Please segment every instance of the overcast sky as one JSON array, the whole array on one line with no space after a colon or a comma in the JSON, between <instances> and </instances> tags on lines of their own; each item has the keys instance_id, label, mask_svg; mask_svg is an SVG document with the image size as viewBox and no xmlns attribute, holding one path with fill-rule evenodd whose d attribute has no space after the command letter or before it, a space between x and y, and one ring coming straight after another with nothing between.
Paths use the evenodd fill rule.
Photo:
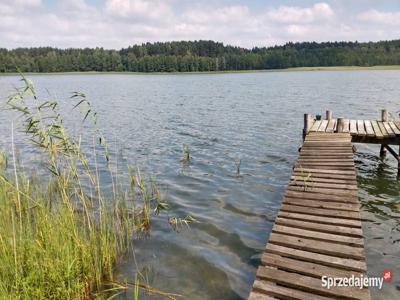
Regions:
<instances>
[{"instance_id":1,"label":"overcast sky","mask_svg":"<svg viewBox=\"0 0 400 300\"><path fill-rule=\"evenodd\" d=\"M400 38L400 0L348 0L314 1L305 0L287 1L236 0L230 1L218 0L41 0L0 0L0 47L10 48L39 46L70 47L101 47L118 49L137 43L159 41L209 39L243 47L268 46L284 43L290 41L328 41L343 40L374 41Z\"/></svg>"}]
</instances>

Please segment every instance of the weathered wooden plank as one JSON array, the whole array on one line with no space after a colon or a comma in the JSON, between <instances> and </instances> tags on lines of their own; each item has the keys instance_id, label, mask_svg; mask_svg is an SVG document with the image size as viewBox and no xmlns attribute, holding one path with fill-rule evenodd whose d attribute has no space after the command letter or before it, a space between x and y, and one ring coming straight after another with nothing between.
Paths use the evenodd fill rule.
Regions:
<instances>
[{"instance_id":1,"label":"weathered wooden plank","mask_svg":"<svg viewBox=\"0 0 400 300\"><path fill-rule=\"evenodd\" d=\"M302 147L310 147L323 148L326 150L331 150L326 146L330 146L338 148L348 148L348 141L337 139L339 140L334 141L316 140L306 140Z\"/></svg>"},{"instance_id":2,"label":"weathered wooden plank","mask_svg":"<svg viewBox=\"0 0 400 300\"><path fill-rule=\"evenodd\" d=\"M267 295L263 293L259 293L254 291L251 291L249 296L248 299L249 300L271 300L278 299L271 296ZM260 286L257 284L256 285L257 280L254 284L254 288L256 289ZM275 284L271 284L271 286L276 286Z\"/></svg>"},{"instance_id":3,"label":"weathered wooden plank","mask_svg":"<svg viewBox=\"0 0 400 300\"><path fill-rule=\"evenodd\" d=\"M357 228L361 228L361 222L360 220L350 219L346 219L331 217L314 215L309 213L297 212L280 211L278 214L279 217L283 217L301 221L309 221L311 222L332 225L336 225L352 227Z\"/></svg>"},{"instance_id":4,"label":"weathered wooden plank","mask_svg":"<svg viewBox=\"0 0 400 300\"><path fill-rule=\"evenodd\" d=\"M347 258L342 258L340 257L300 250L295 248L284 246L272 244L267 244L266 252L271 253L277 254L283 256L316 263L327 266L337 267L337 268L359 272L366 272L367 268L365 260L358 260Z\"/></svg>"},{"instance_id":5,"label":"weathered wooden plank","mask_svg":"<svg viewBox=\"0 0 400 300\"><path fill-rule=\"evenodd\" d=\"M357 125L357 121L355 120L350 120L350 134L352 135L356 135L358 134Z\"/></svg>"},{"instance_id":6,"label":"weathered wooden plank","mask_svg":"<svg viewBox=\"0 0 400 300\"><path fill-rule=\"evenodd\" d=\"M324 233L313 231L302 229L295 228L281 225L275 224L273 228L272 227L272 232L293 236L297 236L297 237L310 239L329 242L332 242L336 244L341 244L360 247L363 247L363 238L357 238L339 235L337 234Z\"/></svg>"},{"instance_id":7,"label":"weathered wooden plank","mask_svg":"<svg viewBox=\"0 0 400 300\"><path fill-rule=\"evenodd\" d=\"M295 167L312 168L317 169L321 167L325 168L323 169L340 170L351 170L354 168L350 166L338 166L322 165L318 165L318 166L310 164L301 164L297 163L296 165L295 163Z\"/></svg>"},{"instance_id":8,"label":"weathered wooden plank","mask_svg":"<svg viewBox=\"0 0 400 300\"><path fill-rule=\"evenodd\" d=\"M354 169L354 164L351 164L354 162L339 162L319 161L312 161L305 159L300 159L302 160L298 160L295 164L295 167L299 167L315 169L321 169L319 168L328 169L335 169L331 167L337 167L336 169L339 170L344 169L341 167L347 167L351 170Z\"/></svg>"},{"instance_id":9,"label":"weathered wooden plank","mask_svg":"<svg viewBox=\"0 0 400 300\"><path fill-rule=\"evenodd\" d=\"M377 123L381 132L384 138L385 137L389 137L389 135L383 124L383 122L379 121L377 121Z\"/></svg>"},{"instance_id":10,"label":"weathered wooden plank","mask_svg":"<svg viewBox=\"0 0 400 300\"><path fill-rule=\"evenodd\" d=\"M333 217L345 219L351 219L356 220L360 219L360 215L358 212L352 211L335 210L318 208L313 208L312 210L306 207L295 205L290 205L286 203L283 203L281 207L281 211L283 211L295 213L302 213L304 214L320 216Z\"/></svg>"},{"instance_id":11,"label":"weathered wooden plank","mask_svg":"<svg viewBox=\"0 0 400 300\"><path fill-rule=\"evenodd\" d=\"M315 181L311 178L303 178L303 180L298 180L292 181L291 180L290 185L295 186L311 186L315 188L328 188L332 189L349 190L357 190L357 188L355 185L343 184L334 183L318 182Z\"/></svg>"},{"instance_id":12,"label":"weathered wooden plank","mask_svg":"<svg viewBox=\"0 0 400 300\"><path fill-rule=\"evenodd\" d=\"M343 191L334 189L324 188L320 188L311 186L307 186L307 189L305 190L304 187L290 186L288 186L288 190L295 191L307 191L305 192L312 193L316 193L323 194L340 196L341 195L348 197L357 197L358 195L357 191L351 191L347 190Z\"/></svg>"},{"instance_id":13,"label":"weathered wooden plank","mask_svg":"<svg viewBox=\"0 0 400 300\"><path fill-rule=\"evenodd\" d=\"M344 139L349 140L350 136L346 133L331 133L330 136L325 136L326 132L312 132L306 136L307 138L312 139L318 139L329 140L340 139ZM326 125L328 125L327 123Z\"/></svg>"},{"instance_id":14,"label":"weathered wooden plank","mask_svg":"<svg viewBox=\"0 0 400 300\"><path fill-rule=\"evenodd\" d=\"M362 248L339 244L332 242L318 241L313 239L296 237L291 236L283 234L275 233L271 233L269 239L269 243L290 247L297 249L335 256L345 258L350 258L357 259L361 260L365 258L364 252Z\"/></svg>"},{"instance_id":15,"label":"weathered wooden plank","mask_svg":"<svg viewBox=\"0 0 400 300\"><path fill-rule=\"evenodd\" d=\"M330 179L339 180L352 181L356 181L356 176L352 175L329 174L323 173L319 173L303 172L295 171L294 173L293 171L293 176L298 176L302 177L310 175L310 177L316 181L320 179L325 179L329 180Z\"/></svg>"},{"instance_id":16,"label":"weathered wooden plank","mask_svg":"<svg viewBox=\"0 0 400 300\"><path fill-rule=\"evenodd\" d=\"M329 290L321 285L321 278L316 278L303 276L299 274L284 271L280 270L275 270L270 268L260 267L257 272L256 277L264 279L286 286L296 288L307 291L322 295L330 296L343 299L370 299L369 295L369 291L366 289L360 289L356 287L331 287Z\"/></svg>"},{"instance_id":17,"label":"weathered wooden plank","mask_svg":"<svg viewBox=\"0 0 400 300\"><path fill-rule=\"evenodd\" d=\"M325 132L326 128L328 124L328 121L326 120L322 120L320 125L317 131L320 132Z\"/></svg>"},{"instance_id":18,"label":"weathered wooden plank","mask_svg":"<svg viewBox=\"0 0 400 300\"><path fill-rule=\"evenodd\" d=\"M308 159L306 158L325 159L335 159L340 158L349 159L353 159L353 154L349 153L338 153L332 152L328 153L308 152L306 151L301 153L301 158Z\"/></svg>"},{"instance_id":19,"label":"weathered wooden plank","mask_svg":"<svg viewBox=\"0 0 400 300\"><path fill-rule=\"evenodd\" d=\"M295 191L287 190L285 193L285 197L294 198L304 199L315 200L322 200L340 202L344 202L359 203L358 198L357 196L349 197L346 195L323 194L314 193L310 193L302 191Z\"/></svg>"},{"instance_id":20,"label":"weathered wooden plank","mask_svg":"<svg viewBox=\"0 0 400 300\"><path fill-rule=\"evenodd\" d=\"M301 148L301 153L317 152L323 154L327 154L338 153L338 152L342 153L346 153L349 155L353 155L353 149L350 149L346 147L338 147L327 145L325 148L323 147L318 147L306 145L302 147ZM329 146L329 148L328 150L324 149Z\"/></svg>"},{"instance_id":21,"label":"weathered wooden plank","mask_svg":"<svg viewBox=\"0 0 400 300\"><path fill-rule=\"evenodd\" d=\"M353 165L349 162L339 162L319 161L300 160L296 162L294 166L297 167L303 168L318 169L322 168L325 169L333 169L339 170L348 169L350 170L354 169L354 165Z\"/></svg>"},{"instance_id":22,"label":"weathered wooden plank","mask_svg":"<svg viewBox=\"0 0 400 300\"><path fill-rule=\"evenodd\" d=\"M364 120L364 123L366 131L367 136L374 137L376 135L374 129L370 120Z\"/></svg>"},{"instance_id":23,"label":"weathered wooden plank","mask_svg":"<svg viewBox=\"0 0 400 300\"><path fill-rule=\"evenodd\" d=\"M336 144L334 145L342 144L342 146L348 146L344 144L347 144L349 141L349 139L345 138L333 138L329 140L317 138L310 138L305 140L305 144L307 144L311 143L315 145L324 146L331 144Z\"/></svg>"},{"instance_id":24,"label":"weathered wooden plank","mask_svg":"<svg viewBox=\"0 0 400 300\"><path fill-rule=\"evenodd\" d=\"M308 300L313 299L318 300L330 300L333 298L330 298L313 294L303 291L282 286L276 284L271 282L259 279L256 279L254 283L254 289L260 292L262 296L265 296L265 298L254 298L254 297L248 300L262 300L267 299L271 295L277 297L277 299L285 299Z\"/></svg>"},{"instance_id":25,"label":"weathered wooden plank","mask_svg":"<svg viewBox=\"0 0 400 300\"><path fill-rule=\"evenodd\" d=\"M357 129L358 135L362 136L366 136L367 135L364 125L364 121L362 120L357 120Z\"/></svg>"},{"instance_id":26,"label":"weathered wooden plank","mask_svg":"<svg viewBox=\"0 0 400 300\"><path fill-rule=\"evenodd\" d=\"M350 120L348 119L343 119L343 133L349 133L350 131Z\"/></svg>"},{"instance_id":27,"label":"weathered wooden plank","mask_svg":"<svg viewBox=\"0 0 400 300\"><path fill-rule=\"evenodd\" d=\"M336 121L335 119L330 119L332 120L329 120L327 128L326 127L326 132L331 133L335 132L334 131L334 129Z\"/></svg>"},{"instance_id":28,"label":"weathered wooden plank","mask_svg":"<svg viewBox=\"0 0 400 300\"><path fill-rule=\"evenodd\" d=\"M332 133L330 137L327 137L321 134L317 134L323 132L314 132L312 133L307 135L306 138L308 140L314 140L312 139L329 141L334 140L342 140L349 141L350 139L350 138L346 132L345 136L340 133ZM320 129L322 128L323 131L325 124L321 123Z\"/></svg>"},{"instance_id":29,"label":"weathered wooden plank","mask_svg":"<svg viewBox=\"0 0 400 300\"><path fill-rule=\"evenodd\" d=\"M311 133L307 134L307 138L312 138L316 137L325 139L327 140L337 138L349 138L349 135L346 133L340 132L336 132L329 135L327 136L325 133L327 132L309 132Z\"/></svg>"},{"instance_id":30,"label":"weathered wooden plank","mask_svg":"<svg viewBox=\"0 0 400 300\"><path fill-rule=\"evenodd\" d=\"M344 133L335 133L332 135L326 135L325 133L319 132L312 132L307 135L309 136L321 136L325 137L330 136L348 136L348 134Z\"/></svg>"},{"instance_id":31,"label":"weathered wooden plank","mask_svg":"<svg viewBox=\"0 0 400 300\"><path fill-rule=\"evenodd\" d=\"M350 148L346 145L342 145L325 143L321 143L318 145L307 142L301 147L301 151L305 150L308 151L312 151L325 153L338 152L344 152L353 153L351 148Z\"/></svg>"},{"instance_id":32,"label":"weathered wooden plank","mask_svg":"<svg viewBox=\"0 0 400 300\"><path fill-rule=\"evenodd\" d=\"M389 124L391 128L395 134L396 135L400 135L400 129L396 126L394 122L389 122Z\"/></svg>"},{"instance_id":33,"label":"weathered wooden plank","mask_svg":"<svg viewBox=\"0 0 400 300\"><path fill-rule=\"evenodd\" d=\"M346 270L341 269L329 266L326 266L310 262L307 262L296 259L286 257L272 253L266 253L261 257L261 261L264 266L274 267L278 269L301 274L312 277L319 278L319 280L322 276L339 277L351 277L352 275L357 276L361 276L363 272L358 272Z\"/></svg>"},{"instance_id":34,"label":"weathered wooden plank","mask_svg":"<svg viewBox=\"0 0 400 300\"><path fill-rule=\"evenodd\" d=\"M303 155L308 154L325 156L324 155L330 156L328 155L335 155L338 153L342 153L348 155L352 155L354 154L352 150L352 149L336 147L332 147L332 148L328 150L324 150L323 148L317 147L302 147L300 151L301 154Z\"/></svg>"},{"instance_id":35,"label":"weathered wooden plank","mask_svg":"<svg viewBox=\"0 0 400 300\"><path fill-rule=\"evenodd\" d=\"M295 171L292 176L296 177L293 179L296 179L303 180L307 178L311 180L313 180L317 182L326 182L339 183L338 180L345 184L354 184L355 186L356 180L356 176L343 174L342 175L338 174L330 174L314 172L299 171Z\"/></svg>"},{"instance_id":36,"label":"weathered wooden plank","mask_svg":"<svg viewBox=\"0 0 400 300\"><path fill-rule=\"evenodd\" d=\"M301 155L297 161L300 162L328 162L347 163L352 163L354 166L354 161L352 156L346 158L338 156L333 156L333 154L332 154L328 156L318 157L320 156L313 156Z\"/></svg>"},{"instance_id":37,"label":"weathered wooden plank","mask_svg":"<svg viewBox=\"0 0 400 300\"><path fill-rule=\"evenodd\" d=\"M297 228L301 228L305 229L329 233L333 233L350 236L359 237L363 237L362 228L354 228L342 226L317 223L306 221L302 221L281 217L277 217L274 224L279 224L293 227Z\"/></svg>"},{"instance_id":38,"label":"weathered wooden plank","mask_svg":"<svg viewBox=\"0 0 400 300\"><path fill-rule=\"evenodd\" d=\"M393 122L396 126L400 131L400 121L395 121Z\"/></svg>"},{"instance_id":39,"label":"weathered wooden plank","mask_svg":"<svg viewBox=\"0 0 400 300\"><path fill-rule=\"evenodd\" d=\"M379 126L379 122L377 121L371 121L372 127L374 128L375 134L378 139L381 139L385 137L386 136L388 136L386 131L383 127ZM381 131L384 130L384 132ZM382 123L381 121L380 123Z\"/></svg>"},{"instance_id":40,"label":"weathered wooden plank","mask_svg":"<svg viewBox=\"0 0 400 300\"><path fill-rule=\"evenodd\" d=\"M341 147L348 147L349 142L347 140L341 139L337 139L339 140L306 140L303 146L332 146Z\"/></svg>"},{"instance_id":41,"label":"weathered wooden plank","mask_svg":"<svg viewBox=\"0 0 400 300\"><path fill-rule=\"evenodd\" d=\"M282 203L286 203L294 205L309 207L321 208L328 209L344 210L353 211L359 211L360 204L350 203L336 202L320 200L319 201L315 200L309 200L294 198L289 198L285 197Z\"/></svg>"},{"instance_id":42,"label":"weathered wooden plank","mask_svg":"<svg viewBox=\"0 0 400 300\"><path fill-rule=\"evenodd\" d=\"M350 155L353 157L353 153L352 149L344 149L337 151L339 150L333 150L325 151L322 149L315 149L311 147L305 148L302 147L300 150L300 154L303 156L304 155L325 156L332 156L332 155L341 157L342 156L346 157Z\"/></svg>"},{"instance_id":43,"label":"weathered wooden plank","mask_svg":"<svg viewBox=\"0 0 400 300\"><path fill-rule=\"evenodd\" d=\"M313 182L327 183L344 184L351 184L355 186L357 185L357 181L354 179L347 179L327 178L321 177L311 176L311 173L309 179L310 180ZM308 175L308 174L299 175L293 174L290 179L294 181L303 181L307 179Z\"/></svg>"},{"instance_id":44,"label":"weathered wooden plank","mask_svg":"<svg viewBox=\"0 0 400 300\"><path fill-rule=\"evenodd\" d=\"M335 146L348 147L349 140L343 138L339 138L327 140L315 138L310 138L312 139L306 139L303 145L303 146L307 146L311 145L316 146L325 146L330 145Z\"/></svg>"},{"instance_id":45,"label":"weathered wooden plank","mask_svg":"<svg viewBox=\"0 0 400 300\"><path fill-rule=\"evenodd\" d=\"M354 161L351 159L343 160L345 159L339 160L341 159L327 159L321 158L323 159L317 158L308 158L302 157L296 161L299 164L303 164L322 165L341 166L347 166L354 167Z\"/></svg>"},{"instance_id":46,"label":"weathered wooden plank","mask_svg":"<svg viewBox=\"0 0 400 300\"><path fill-rule=\"evenodd\" d=\"M311 127L309 131L312 132L317 131L319 127L321 124L321 120L316 120Z\"/></svg>"},{"instance_id":47,"label":"weathered wooden plank","mask_svg":"<svg viewBox=\"0 0 400 300\"><path fill-rule=\"evenodd\" d=\"M396 135L392 128L391 127L389 123L390 122L382 122L383 125L389 136L390 137L395 137Z\"/></svg>"},{"instance_id":48,"label":"weathered wooden plank","mask_svg":"<svg viewBox=\"0 0 400 300\"><path fill-rule=\"evenodd\" d=\"M318 173L333 174L350 175L354 175L355 177L356 173L355 170L346 171L344 170L332 170L320 168L319 169L303 168L298 167L293 169L296 171L303 172Z\"/></svg>"}]
</instances>

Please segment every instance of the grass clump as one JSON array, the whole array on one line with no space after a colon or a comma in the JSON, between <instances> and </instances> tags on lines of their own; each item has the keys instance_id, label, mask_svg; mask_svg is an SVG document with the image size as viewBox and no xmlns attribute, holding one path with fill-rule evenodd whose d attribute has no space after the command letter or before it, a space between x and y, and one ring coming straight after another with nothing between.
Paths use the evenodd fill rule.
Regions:
<instances>
[{"instance_id":1,"label":"grass clump","mask_svg":"<svg viewBox=\"0 0 400 300\"><path fill-rule=\"evenodd\" d=\"M72 138L65 127L57 102L39 100L32 82L22 76L23 87L17 88L7 101L6 108L19 114L23 131L29 136L33 144L44 153L47 174L39 179L23 173L17 163L13 132L12 152L8 158L5 152L0 152L0 299L88 299L101 289L105 281L113 282L113 266L132 245L132 238L150 230L150 215L159 213L168 206L154 183L149 183L137 172L131 174L131 186L124 191L118 191L118 186L114 180L111 194L104 190L99 177L98 162L100 155L108 167L110 159L107 144L103 135L96 129L98 145L93 147L95 163L89 162L86 155L81 151L80 140ZM88 107L84 114L84 120L91 119L96 126L96 117L83 94L75 93L74 98L78 97L78 107L84 104ZM110 176L113 177L110 167Z\"/></svg>"}]
</instances>

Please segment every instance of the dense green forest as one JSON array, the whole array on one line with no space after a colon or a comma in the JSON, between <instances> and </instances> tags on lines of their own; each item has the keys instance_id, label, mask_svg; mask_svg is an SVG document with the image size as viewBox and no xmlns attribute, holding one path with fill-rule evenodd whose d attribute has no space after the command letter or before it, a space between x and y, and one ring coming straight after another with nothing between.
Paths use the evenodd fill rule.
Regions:
<instances>
[{"instance_id":1,"label":"dense green forest","mask_svg":"<svg viewBox=\"0 0 400 300\"><path fill-rule=\"evenodd\" d=\"M107 50L102 48L66 49L60 49L48 47L32 48L20 48L9 50L0 48L0 72L59 72L82 71L121 71L144 72L182 72L205 71L279 69L293 67L333 66L363 66L386 65L400 65L400 40L387 41L362 43L356 42L330 42L318 43L314 42L288 43L282 46L247 49L238 47L226 46L222 43L210 41L189 41L149 43L131 46L120 50Z\"/></svg>"}]
</instances>

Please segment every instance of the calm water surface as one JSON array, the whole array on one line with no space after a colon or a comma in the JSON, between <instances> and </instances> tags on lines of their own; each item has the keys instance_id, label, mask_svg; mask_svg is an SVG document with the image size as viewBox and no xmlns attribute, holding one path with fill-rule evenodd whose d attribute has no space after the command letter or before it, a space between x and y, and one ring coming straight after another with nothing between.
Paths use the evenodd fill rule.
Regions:
<instances>
[{"instance_id":1,"label":"calm water surface","mask_svg":"<svg viewBox=\"0 0 400 300\"><path fill-rule=\"evenodd\" d=\"M41 95L52 94L65 104L73 91L85 91L99 117L100 123L112 142L112 153L118 156L119 166L130 164L137 165L155 175L171 204L171 214L183 216L190 214L201 222L179 233L172 231L164 218L155 222L151 238L136 242L136 254L118 267L119 277L133 280L138 269L145 273L150 284L158 289L179 293L190 299L243 299L248 295L262 251L269 234L301 142L301 132L304 112L319 114L330 108L336 116L355 118L378 118L380 108L386 108L394 113L400 110L400 71L338 71L320 72L316 71L236 74L172 75L31 75ZM380 275L384 268L392 268L395 281L386 285L382 291L373 291L374 299L400 299L400 183L396 179L396 163L392 157L380 160L378 146L359 145L355 158L358 172L359 194L361 200L369 273L375 276ZM10 114L0 113L0 147L10 148ZM32 149L21 144L19 148L27 168L35 168L38 162ZM18 77L0 76L0 94L3 99L17 82ZM180 163L183 143L189 146L192 159L188 166ZM236 176L236 163L241 160L241 176Z\"/></svg>"}]
</instances>

